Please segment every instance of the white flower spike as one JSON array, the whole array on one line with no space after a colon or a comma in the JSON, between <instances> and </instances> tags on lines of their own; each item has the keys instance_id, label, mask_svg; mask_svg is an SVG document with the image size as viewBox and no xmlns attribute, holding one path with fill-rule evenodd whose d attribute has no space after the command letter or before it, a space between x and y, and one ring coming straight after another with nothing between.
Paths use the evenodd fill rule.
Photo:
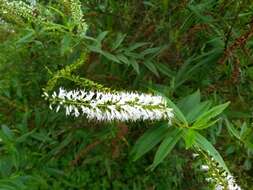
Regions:
<instances>
[{"instance_id":1,"label":"white flower spike","mask_svg":"<svg viewBox=\"0 0 253 190\"><path fill-rule=\"evenodd\" d=\"M61 108L65 108L66 115L70 115L75 117L79 117L81 115L85 115L88 119L92 120L103 121L127 121L150 120L166 120L170 123L173 116L174 118L173 109L167 107L165 99L161 96L156 96L148 94L142 94L131 92L118 92L114 93L104 92L97 92L81 90L76 90L68 91L63 88L60 88L58 93L54 91L51 96L44 92L44 98L50 101L50 108L54 108L58 112Z\"/></svg>"}]
</instances>

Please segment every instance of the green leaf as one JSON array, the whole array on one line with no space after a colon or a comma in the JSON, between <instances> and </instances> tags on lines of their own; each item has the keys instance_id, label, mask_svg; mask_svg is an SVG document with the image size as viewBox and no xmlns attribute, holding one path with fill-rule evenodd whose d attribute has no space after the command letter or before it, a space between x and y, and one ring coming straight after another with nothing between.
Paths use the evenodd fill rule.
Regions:
<instances>
[{"instance_id":1,"label":"green leaf","mask_svg":"<svg viewBox=\"0 0 253 190\"><path fill-rule=\"evenodd\" d=\"M143 59L143 56L141 54L134 52L125 51L124 54L125 56L129 57L130 60L131 58L136 60L141 59Z\"/></svg>"},{"instance_id":2,"label":"green leaf","mask_svg":"<svg viewBox=\"0 0 253 190\"><path fill-rule=\"evenodd\" d=\"M120 63L120 62L116 56L110 53L105 51L101 51L101 54L107 58L108 59L114 62Z\"/></svg>"},{"instance_id":3,"label":"green leaf","mask_svg":"<svg viewBox=\"0 0 253 190\"><path fill-rule=\"evenodd\" d=\"M223 159L219 153L214 147L207 139L197 132L195 132L196 136L195 137L196 140L195 145L196 145L201 149L209 154L215 161L219 163L222 168L229 173L230 173Z\"/></svg>"},{"instance_id":4,"label":"green leaf","mask_svg":"<svg viewBox=\"0 0 253 190\"><path fill-rule=\"evenodd\" d=\"M129 62L136 72L138 74L140 74L139 65L135 59L130 59Z\"/></svg>"},{"instance_id":5,"label":"green leaf","mask_svg":"<svg viewBox=\"0 0 253 190\"><path fill-rule=\"evenodd\" d=\"M238 130L234 128L233 124L230 122L229 121L226 117L225 121L228 131L238 139L241 140L239 131Z\"/></svg>"},{"instance_id":6,"label":"green leaf","mask_svg":"<svg viewBox=\"0 0 253 190\"><path fill-rule=\"evenodd\" d=\"M13 141L14 139L14 134L11 129L7 126L6 125L2 125L1 127L0 136L4 139L9 141Z\"/></svg>"},{"instance_id":7,"label":"green leaf","mask_svg":"<svg viewBox=\"0 0 253 190\"><path fill-rule=\"evenodd\" d=\"M212 126L220 120L220 118L217 118L219 119L215 119L214 121L209 122L204 125L203 125L200 127L196 128L192 127L192 129L199 129L197 130L207 129L207 128Z\"/></svg>"},{"instance_id":8,"label":"green leaf","mask_svg":"<svg viewBox=\"0 0 253 190\"><path fill-rule=\"evenodd\" d=\"M133 148L131 152L131 155L133 155L133 160L135 161L138 159L153 148L156 145L165 137L166 133L168 130L168 124L164 125L150 129L144 133L144 135L139 138Z\"/></svg>"},{"instance_id":9,"label":"green leaf","mask_svg":"<svg viewBox=\"0 0 253 190\"><path fill-rule=\"evenodd\" d=\"M100 46L98 45L86 45L89 50L94 52L102 54L101 53L103 52Z\"/></svg>"},{"instance_id":10,"label":"green leaf","mask_svg":"<svg viewBox=\"0 0 253 190\"><path fill-rule=\"evenodd\" d=\"M157 63L156 66L159 72L165 75L170 78L174 77L175 76L174 72L169 69L168 67L163 64L159 63Z\"/></svg>"},{"instance_id":11,"label":"green leaf","mask_svg":"<svg viewBox=\"0 0 253 190\"><path fill-rule=\"evenodd\" d=\"M210 3L214 1L206 1L208 2L198 4L193 6L194 5L188 5L188 7L197 17L198 18L204 22L207 23L211 22L214 19L209 15L204 14L205 9L207 9L211 7L209 6L213 3Z\"/></svg>"},{"instance_id":12,"label":"green leaf","mask_svg":"<svg viewBox=\"0 0 253 190\"><path fill-rule=\"evenodd\" d=\"M154 63L149 60L145 60L147 61L144 61L144 65L154 74L158 77L159 77L159 74L154 64Z\"/></svg>"},{"instance_id":13,"label":"green leaf","mask_svg":"<svg viewBox=\"0 0 253 190\"><path fill-rule=\"evenodd\" d=\"M213 121L208 122L204 125L203 125L197 127L193 126L190 128L200 130L205 129L212 126L220 120L219 118Z\"/></svg>"},{"instance_id":14,"label":"green leaf","mask_svg":"<svg viewBox=\"0 0 253 190\"><path fill-rule=\"evenodd\" d=\"M0 190L17 190L17 187L13 186L10 184L5 184L1 181L0 180L1 185L0 183Z\"/></svg>"},{"instance_id":15,"label":"green leaf","mask_svg":"<svg viewBox=\"0 0 253 190\"><path fill-rule=\"evenodd\" d=\"M153 169L165 159L165 158L171 151L180 139L182 136L182 131L184 130L177 128L176 128L171 132L173 133L167 133L167 135L164 140L163 140L156 153L153 164L151 166L152 170Z\"/></svg>"},{"instance_id":16,"label":"green leaf","mask_svg":"<svg viewBox=\"0 0 253 190\"><path fill-rule=\"evenodd\" d=\"M193 108L199 105L200 103L200 91L198 90L192 94L189 95L185 97L177 103L178 108L185 114L183 115L185 115L191 112Z\"/></svg>"},{"instance_id":17,"label":"green leaf","mask_svg":"<svg viewBox=\"0 0 253 190\"><path fill-rule=\"evenodd\" d=\"M116 50L122 43L124 40L126 36L126 34L124 34L118 33L118 34L115 41L114 42L112 46L112 51Z\"/></svg>"},{"instance_id":18,"label":"green leaf","mask_svg":"<svg viewBox=\"0 0 253 190\"><path fill-rule=\"evenodd\" d=\"M128 58L123 54L119 54L115 56L118 58L117 59L127 65L129 65L130 64Z\"/></svg>"},{"instance_id":19,"label":"green leaf","mask_svg":"<svg viewBox=\"0 0 253 190\"><path fill-rule=\"evenodd\" d=\"M186 116L186 118L188 122L189 124L190 122L190 124L194 122L200 114L205 112L209 109L211 104L210 101L204 101L206 102L202 102L194 107L192 109Z\"/></svg>"},{"instance_id":20,"label":"green leaf","mask_svg":"<svg viewBox=\"0 0 253 190\"><path fill-rule=\"evenodd\" d=\"M101 43L104 39L108 33L108 31L103 31L105 32L102 32L98 35L96 39L98 43Z\"/></svg>"},{"instance_id":21,"label":"green leaf","mask_svg":"<svg viewBox=\"0 0 253 190\"><path fill-rule=\"evenodd\" d=\"M212 108L208 111L199 116L195 122L194 123L192 127L193 128L197 129L204 128L206 127L203 125L208 125L208 122L213 118L217 116L225 110L228 106L230 102L227 102L227 103L216 106ZM209 125L210 127L210 124Z\"/></svg>"},{"instance_id":22,"label":"green leaf","mask_svg":"<svg viewBox=\"0 0 253 190\"><path fill-rule=\"evenodd\" d=\"M176 89L189 79L194 73L196 73L201 66L208 65L218 60L223 51L221 48L218 48L203 54L197 57L193 56L187 59L183 65L180 68L177 73L175 77L175 85L174 90Z\"/></svg>"},{"instance_id":23,"label":"green leaf","mask_svg":"<svg viewBox=\"0 0 253 190\"><path fill-rule=\"evenodd\" d=\"M149 54L153 54L159 52L161 49L161 47L154 47L156 48L151 48L145 49L145 50L141 52L142 56L148 55Z\"/></svg>"},{"instance_id":24,"label":"green leaf","mask_svg":"<svg viewBox=\"0 0 253 190\"><path fill-rule=\"evenodd\" d=\"M128 48L127 49L128 51L132 51L141 47L149 44L150 43L144 42L139 42L134 44Z\"/></svg>"},{"instance_id":25,"label":"green leaf","mask_svg":"<svg viewBox=\"0 0 253 190\"><path fill-rule=\"evenodd\" d=\"M60 143L59 144L59 145L53 149L47 154L51 155L55 155L58 154L61 150L71 143L71 142L73 139L73 137L71 133Z\"/></svg>"},{"instance_id":26,"label":"green leaf","mask_svg":"<svg viewBox=\"0 0 253 190\"><path fill-rule=\"evenodd\" d=\"M244 122L242 126L241 127L240 135L240 139L244 139L248 136L249 132L249 130L250 130L245 122Z\"/></svg>"},{"instance_id":27,"label":"green leaf","mask_svg":"<svg viewBox=\"0 0 253 190\"><path fill-rule=\"evenodd\" d=\"M21 143L25 141L25 139L26 141L28 137L34 133L36 129L33 130L17 138L16 141L17 143Z\"/></svg>"},{"instance_id":28,"label":"green leaf","mask_svg":"<svg viewBox=\"0 0 253 190\"><path fill-rule=\"evenodd\" d=\"M35 31L30 29L28 34L27 34L21 38L15 43L19 44L22 44L31 42L34 38L35 36Z\"/></svg>"},{"instance_id":29,"label":"green leaf","mask_svg":"<svg viewBox=\"0 0 253 190\"><path fill-rule=\"evenodd\" d=\"M186 129L188 130L185 130L184 141L185 139L186 149L187 149L193 146L195 142L195 138L196 134L194 130L190 129Z\"/></svg>"}]
</instances>

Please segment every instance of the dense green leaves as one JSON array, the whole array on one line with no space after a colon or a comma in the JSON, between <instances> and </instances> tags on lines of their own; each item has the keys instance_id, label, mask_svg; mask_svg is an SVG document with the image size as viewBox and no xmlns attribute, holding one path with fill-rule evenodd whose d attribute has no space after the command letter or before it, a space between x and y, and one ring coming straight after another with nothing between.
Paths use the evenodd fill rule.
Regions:
<instances>
[{"instance_id":1,"label":"dense green leaves","mask_svg":"<svg viewBox=\"0 0 253 190\"><path fill-rule=\"evenodd\" d=\"M153 130L153 129L146 132L137 142L134 147L133 151L135 154L134 160L137 160L147 152L151 150L154 146L161 142L156 152L153 163L150 167L153 169L163 161L168 155L172 150L179 140L183 137L185 142L185 148L187 149L192 148L196 146L206 152L214 159L227 171L229 171L225 164L222 158L218 152L208 140L197 132L196 130L202 130L209 127L213 126L218 120L210 120L221 114L224 109L228 106L229 102L224 104L219 105L209 109L209 103L205 102L201 102L200 93L201 92L197 91L192 94L185 97L181 100L180 100L176 106L171 100L167 99L167 103L174 111L175 116L174 125L178 128L171 129L171 126L166 132L165 128L160 128ZM183 115L188 115L188 119ZM193 120L197 120L195 122L191 124Z\"/></svg>"}]
</instances>

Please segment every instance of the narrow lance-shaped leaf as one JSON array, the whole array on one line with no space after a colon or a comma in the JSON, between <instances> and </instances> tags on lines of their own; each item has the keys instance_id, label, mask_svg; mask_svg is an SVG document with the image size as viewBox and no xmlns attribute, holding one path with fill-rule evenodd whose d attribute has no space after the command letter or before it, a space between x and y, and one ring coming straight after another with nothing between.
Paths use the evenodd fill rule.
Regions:
<instances>
[{"instance_id":1,"label":"narrow lance-shaped leaf","mask_svg":"<svg viewBox=\"0 0 253 190\"><path fill-rule=\"evenodd\" d=\"M135 59L130 59L129 62L133 68L136 72L137 74L141 74L140 73L139 65Z\"/></svg>"},{"instance_id":2,"label":"narrow lance-shaped leaf","mask_svg":"<svg viewBox=\"0 0 253 190\"><path fill-rule=\"evenodd\" d=\"M156 145L164 138L168 129L167 125L163 125L161 126L152 128L145 132L143 136L140 137L134 146L131 152L131 153L133 156L133 160L135 161L138 159L153 148Z\"/></svg>"},{"instance_id":3,"label":"narrow lance-shaped leaf","mask_svg":"<svg viewBox=\"0 0 253 190\"><path fill-rule=\"evenodd\" d=\"M193 128L191 129L202 130L212 126L220 120L221 119L215 119L217 120L213 120L204 124L205 125L201 125L197 127L194 126L190 128Z\"/></svg>"},{"instance_id":4,"label":"narrow lance-shaped leaf","mask_svg":"<svg viewBox=\"0 0 253 190\"><path fill-rule=\"evenodd\" d=\"M165 159L165 158L171 151L180 139L181 138L183 133L181 132L184 130L176 128L170 133L168 134L167 135L159 147L157 152L156 153L153 164L151 166L152 170L153 169Z\"/></svg>"},{"instance_id":5,"label":"narrow lance-shaped leaf","mask_svg":"<svg viewBox=\"0 0 253 190\"><path fill-rule=\"evenodd\" d=\"M157 69L152 61L148 60L146 61L144 61L144 65L154 74L158 77L159 77L159 73L158 73Z\"/></svg>"},{"instance_id":6,"label":"narrow lance-shaped leaf","mask_svg":"<svg viewBox=\"0 0 253 190\"><path fill-rule=\"evenodd\" d=\"M198 90L193 93L187 96L180 100L177 104L178 108L182 111L182 114L183 112L185 116L186 115L190 112L193 110L191 109L193 109L200 104L201 97L200 92L199 90Z\"/></svg>"},{"instance_id":7,"label":"narrow lance-shaped leaf","mask_svg":"<svg viewBox=\"0 0 253 190\"><path fill-rule=\"evenodd\" d=\"M216 106L212 108L208 111L199 116L195 122L194 123L192 127L193 128L197 129L200 128L205 128L204 124L205 125L207 125L211 119L217 116L221 113L226 109L230 102L227 102L227 103Z\"/></svg>"},{"instance_id":8,"label":"narrow lance-shaped leaf","mask_svg":"<svg viewBox=\"0 0 253 190\"><path fill-rule=\"evenodd\" d=\"M120 63L120 62L116 56L108 52L102 50L101 53L101 54L111 61L115 62Z\"/></svg>"},{"instance_id":9,"label":"narrow lance-shaped leaf","mask_svg":"<svg viewBox=\"0 0 253 190\"><path fill-rule=\"evenodd\" d=\"M200 114L206 112L210 107L210 101L204 101L206 102L201 102L201 103L197 105L193 108L191 110L186 116L186 118L189 124L193 123L198 117Z\"/></svg>"},{"instance_id":10,"label":"narrow lance-shaped leaf","mask_svg":"<svg viewBox=\"0 0 253 190\"><path fill-rule=\"evenodd\" d=\"M184 132L184 138L186 146L186 150L187 149L193 146L195 142L195 138L196 134L195 135L195 130L189 129L185 129Z\"/></svg>"},{"instance_id":11,"label":"narrow lance-shaped leaf","mask_svg":"<svg viewBox=\"0 0 253 190\"><path fill-rule=\"evenodd\" d=\"M234 128L233 124L229 122L229 121L226 117L225 122L229 132L233 135L238 139L241 140L239 131L238 130Z\"/></svg>"},{"instance_id":12,"label":"narrow lance-shaped leaf","mask_svg":"<svg viewBox=\"0 0 253 190\"><path fill-rule=\"evenodd\" d=\"M123 34L119 33L116 38L115 42L114 42L112 47L112 51L116 50L122 43L124 40L126 36L126 34Z\"/></svg>"}]
</instances>

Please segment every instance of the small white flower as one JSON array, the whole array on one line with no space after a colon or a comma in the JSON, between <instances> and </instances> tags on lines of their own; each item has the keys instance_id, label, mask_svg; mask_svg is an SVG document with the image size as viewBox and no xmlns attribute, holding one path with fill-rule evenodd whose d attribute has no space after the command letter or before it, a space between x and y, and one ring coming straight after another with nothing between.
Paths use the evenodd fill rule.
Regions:
<instances>
[{"instance_id":1,"label":"small white flower","mask_svg":"<svg viewBox=\"0 0 253 190\"><path fill-rule=\"evenodd\" d=\"M60 105L58 105L56 109L56 112L58 112L60 108Z\"/></svg>"},{"instance_id":2,"label":"small white flower","mask_svg":"<svg viewBox=\"0 0 253 190\"><path fill-rule=\"evenodd\" d=\"M74 109L74 113L75 117L78 117L80 114L77 108L75 106Z\"/></svg>"},{"instance_id":3,"label":"small white flower","mask_svg":"<svg viewBox=\"0 0 253 190\"><path fill-rule=\"evenodd\" d=\"M228 189L231 190L241 190L240 186L237 185L235 181L233 176L229 175L225 178L227 178L228 184Z\"/></svg>"},{"instance_id":4,"label":"small white flower","mask_svg":"<svg viewBox=\"0 0 253 190\"><path fill-rule=\"evenodd\" d=\"M199 168L203 171L208 171L209 170L209 166L207 165L201 165L201 168Z\"/></svg>"},{"instance_id":5,"label":"small white flower","mask_svg":"<svg viewBox=\"0 0 253 190\"><path fill-rule=\"evenodd\" d=\"M194 158L198 157L200 155L197 153L193 153L192 156Z\"/></svg>"},{"instance_id":6,"label":"small white flower","mask_svg":"<svg viewBox=\"0 0 253 190\"><path fill-rule=\"evenodd\" d=\"M65 106L66 112L67 117L69 115L70 115L69 107L67 106Z\"/></svg>"},{"instance_id":7,"label":"small white flower","mask_svg":"<svg viewBox=\"0 0 253 190\"><path fill-rule=\"evenodd\" d=\"M47 92L43 92L42 97L46 98L50 97L49 96Z\"/></svg>"},{"instance_id":8,"label":"small white flower","mask_svg":"<svg viewBox=\"0 0 253 190\"><path fill-rule=\"evenodd\" d=\"M222 185L218 184L217 186L216 184L215 190L224 190L224 187Z\"/></svg>"}]
</instances>

